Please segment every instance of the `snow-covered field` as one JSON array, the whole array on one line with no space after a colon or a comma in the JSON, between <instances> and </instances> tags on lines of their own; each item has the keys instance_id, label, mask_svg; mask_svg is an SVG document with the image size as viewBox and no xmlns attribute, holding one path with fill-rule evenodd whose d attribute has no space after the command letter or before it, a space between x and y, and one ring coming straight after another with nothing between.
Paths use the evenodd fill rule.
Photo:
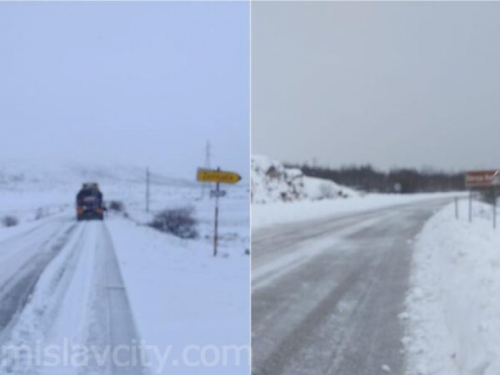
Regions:
<instances>
[{"instance_id":1,"label":"snow-covered field","mask_svg":"<svg viewBox=\"0 0 500 375\"><path fill-rule=\"evenodd\" d=\"M172 347L171 360L178 364L167 362L166 374L189 374L193 373L214 374L247 374L249 362L249 340L250 320L249 303L250 295L248 257L243 255L242 249L228 247L221 258L213 258L210 244L199 245L195 243L185 242L148 229L137 230L136 225L124 220L109 220L108 225L114 244L141 337L150 345L154 345L163 350L168 346ZM209 361L215 360L217 355L221 355L225 347L238 347L242 350L239 365L234 357L223 359L226 363L211 369L200 365L192 367L189 363L182 361L183 351L193 345L201 349L206 348ZM193 348L190 359L196 361L201 353L197 348Z\"/></svg>"},{"instance_id":2,"label":"snow-covered field","mask_svg":"<svg viewBox=\"0 0 500 375\"><path fill-rule=\"evenodd\" d=\"M455 220L454 203L448 206L437 214L427 222L416 244L410 292L407 299L407 310L401 316L407 327L407 335L404 340L408 357L408 375L500 375L500 304L498 296L500 289L500 228L492 229L492 207L483 203L474 202L472 223L468 222L468 200L461 200L459 207L459 220Z\"/></svg>"},{"instance_id":3,"label":"snow-covered field","mask_svg":"<svg viewBox=\"0 0 500 375\"><path fill-rule=\"evenodd\" d=\"M109 331L117 344L130 344L121 341L134 340L155 348L149 355L150 373L187 374L247 374L249 370L249 298L249 209L248 186L243 185L227 188L228 195L220 200L220 245L218 258L212 256L212 243L214 203L196 182L184 180L152 175L150 213L145 212L144 170L130 167L66 165L56 164L3 162L0 166L0 217L15 216L20 224L10 227L0 226L0 300L11 304L10 310L2 306L5 318L0 314L0 344L5 345L46 345L61 344L64 337L82 345L95 342ZM105 201L115 200L123 202L128 216L111 212L104 222L76 223L73 200L82 183L89 181L99 182ZM200 237L196 240L184 240L155 230L146 225L159 210L191 206L198 221ZM19 373L54 373L55 369L35 368L24 363L17 367L1 366L0 371ZM16 301L9 300L8 294L19 289L31 294ZM81 369L63 368L59 373L81 373ZM99 369L98 374L114 373L108 369ZM121 315L107 323L105 316ZM130 316L121 316L130 309ZM108 268L116 262L116 269Z\"/></svg>"}]
</instances>

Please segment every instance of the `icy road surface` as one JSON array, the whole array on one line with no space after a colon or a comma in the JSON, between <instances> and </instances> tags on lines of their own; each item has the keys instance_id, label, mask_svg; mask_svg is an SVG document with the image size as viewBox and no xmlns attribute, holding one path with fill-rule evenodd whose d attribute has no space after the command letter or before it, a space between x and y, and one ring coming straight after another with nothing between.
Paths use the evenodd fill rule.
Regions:
<instances>
[{"instance_id":1,"label":"icy road surface","mask_svg":"<svg viewBox=\"0 0 500 375\"><path fill-rule=\"evenodd\" d=\"M120 345L128 345L139 340L111 239L105 223L96 221L76 223L73 218L59 216L45 221L0 242L0 343L3 348L8 346L30 348L35 352L36 348L63 348L66 342L70 345L84 345L96 348L116 347ZM71 367L69 362L48 366L32 357L16 355L12 352L2 353L2 365L0 373L31 374L87 374L143 374L143 367L136 365L114 368L123 361L108 361L103 365L91 362L85 367Z\"/></svg>"},{"instance_id":2,"label":"icy road surface","mask_svg":"<svg viewBox=\"0 0 500 375\"><path fill-rule=\"evenodd\" d=\"M403 338L405 330L397 316L404 310L404 300L408 287L413 240L429 217L450 199L435 199L411 204L296 224L285 225L259 230L253 233L252 317L253 375L278 375L317 374L354 375L401 374L404 370Z\"/></svg>"}]
</instances>

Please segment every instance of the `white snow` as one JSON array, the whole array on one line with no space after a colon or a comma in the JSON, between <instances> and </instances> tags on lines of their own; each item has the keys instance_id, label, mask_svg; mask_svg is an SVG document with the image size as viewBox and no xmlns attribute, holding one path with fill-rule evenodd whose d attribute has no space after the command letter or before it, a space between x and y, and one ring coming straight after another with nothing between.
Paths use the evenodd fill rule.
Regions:
<instances>
[{"instance_id":1,"label":"white snow","mask_svg":"<svg viewBox=\"0 0 500 375\"><path fill-rule=\"evenodd\" d=\"M463 196L462 192L413 194L409 195L391 194L365 194L327 180L304 176L300 170L285 168L282 163L271 159L265 156L253 155L251 172L252 188L252 230L277 225L323 218L336 215L370 210L402 204L407 204L429 199Z\"/></svg>"},{"instance_id":2,"label":"white snow","mask_svg":"<svg viewBox=\"0 0 500 375\"><path fill-rule=\"evenodd\" d=\"M52 160L32 160L17 159L9 160L1 159L0 164L0 219L7 215L13 215L21 221L33 221L74 207L74 200L77 192L83 182L98 182L105 193L105 200L121 200L129 204L144 207L145 185L145 170L141 168L110 164L99 165L71 162L59 162ZM177 196L183 191L199 191L196 182L179 179L164 177L156 173L152 173L151 184L153 207L155 203L162 204L172 195ZM154 195L155 191L162 195L161 199Z\"/></svg>"},{"instance_id":3,"label":"white snow","mask_svg":"<svg viewBox=\"0 0 500 375\"><path fill-rule=\"evenodd\" d=\"M391 194L370 194L343 199L315 201L281 202L277 202L263 205L252 205L252 230L259 229L270 226L310 220L324 218L338 215L371 210L403 204L407 204L430 199L448 198L458 196L463 196L464 193L451 192L453 193L432 193L405 195Z\"/></svg>"},{"instance_id":4,"label":"white snow","mask_svg":"<svg viewBox=\"0 0 500 375\"><path fill-rule=\"evenodd\" d=\"M43 218L63 213L73 212L75 197L83 182L93 181L98 182L103 193L105 201L117 200L124 203L127 212L133 220L145 223L150 222L155 214L163 209L190 206L194 208L202 240L209 242L213 232L214 200L208 198L209 184L203 189L200 183L195 182L195 170L192 181L166 177L152 170L150 193L150 212L145 214L145 169L118 165L101 165L24 160L0 160L0 220L6 216L14 216L21 222L35 222ZM249 233L248 227L249 215L248 186L241 183L236 185L228 185L221 188L227 191L227 196L220 199L220 219L221 241L237 241L243 246L247 246ZM0 224L0 240L6 231L14 232L14 228L5 228Z\"/></svg>"},{"instance_id":5,"label":"white snow","mask_svg":"<svg viewBox=\"0 0 500 375\"><path fill-rule=\"evenodd\" d=\"M355 191L349 188L341 186L331 181L304 176L302 172L298 169L285 168L282 163L271 159L265 156L255 155L251 159L252 204L263 204L277 202L291 202L296 201L344 198L359 195Z\"/></svg>"},{"instance_id":6,"label":"white snow","mask_svg":"<svg viewBox=\"0 0 500 375\"><path fill-rule=\"evenodd\" d=\"M392 371L390 367L391 366L389 366L385 364L381 367L382 369L382 370L388 373L390 373Z\"/></svg>"},{"instance_id":7,"label":"white snow","mask_svg":"<svg viewBox=\"0 0 500 375\"><path fill-rule=\"evenodd\" d=\"M241 366L238 366L230 357L226 366L203 370L203 374L247 374L249 361L250 283L249 274L249 257L243 255L243 249L237 244L223 248L218 258L213 258L211 244L183 241L122 219L108 221L108 227L111 233L139 330L147 343L163 349L170 345L180 360L181 351L191 345L206 346L215 346L222 351L225 346L234 346L242 348ZM161 373L170 374L186 374L197 373L195 368L191 368L179 363L178 367L166 366Z\"/></svg>"},{"instance_id":8,"label":"white snow","mask_svg":"<svg viewBox=\"0 0 500 375\"><path fill-rule=\"evenodd\" d=\"M9 214L20 219L19 225L7 228L0 225L0 243L7 245L15 242L21 250L0 248L0 258L12 257L9 263L17 266L39 249L50 233L49 229L61 222L61 230L75 222L74 201L82 182L95 181L100 184L105 201L118 200L124 203L128 217L111 213L102 224L109 229L140 338L147 345L153 345L162 353L171 350L168 361L152 358L151 373L186 374L247 374L249 369L250 309L249 209L248 187L243 184L226 187L227 196L220 199L219 257L212 257L214 200L209 198L206 190L203 198L201 185L193 181L187 181L154 175L152 179L150 213L145 212L144 170L120 166L90 166L11 162L2 161L0 165L0 218ZM85 339L85 331L92 320L97 299L90 284L101 283L92 270L92 264L102 262L97 255L104 238L93 230L83 232L77 229L61 251L44 270L29 301L18 318L0 340L4 343L33 345L39 341L48 345L70 336L73 342ZM146 224L162 209L191 206L199 223L200 238L196 240L182 240L150 228ZM24 237L33 230L48 223L56 223L39 236ZM214 355L221 355L220 361L215 364L210 361ZM24 366L23 371L31 372L32 368Z\"/></svg>"},{"instance_id":9,"label":"white snow","mask_svg":"<svg viewBox=\"0 0 500 375\"><path fill-rule=\"evenodd\" d=\"M500 300L498 296L500 289L500 228L492 229L492 211L491 206L474 201L472 223L468 223L467 208L467 200L462 200L459 206L459 220L455 219L454 204L449 205L429 220L426 224L416 243L410 291L407 300L407 310L399 316L407 325L407 336L403 339L408 357L407 375L456 375L460 374L475 375L500 375Z\"/></svg>"}]
</instances>

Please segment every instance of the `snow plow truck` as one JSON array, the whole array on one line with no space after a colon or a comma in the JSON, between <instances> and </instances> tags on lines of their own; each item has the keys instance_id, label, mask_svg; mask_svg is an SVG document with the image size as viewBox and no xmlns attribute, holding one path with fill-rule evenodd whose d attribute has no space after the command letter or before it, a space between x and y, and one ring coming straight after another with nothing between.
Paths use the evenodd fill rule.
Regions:
<instances>
[{"instance_id":1,"label":"snow plow truck","mask_svg":"<svg viewBox=\"0 0 500 375\"><path fill-rule=\"evenodd\" d=\"M78 193L76 198L77 216L77 221L97 219L98 220L103 220L105 208L103 202L103 196L101 192L97 183L84 183L81 189Z\"/></svg>"}]
</instances>

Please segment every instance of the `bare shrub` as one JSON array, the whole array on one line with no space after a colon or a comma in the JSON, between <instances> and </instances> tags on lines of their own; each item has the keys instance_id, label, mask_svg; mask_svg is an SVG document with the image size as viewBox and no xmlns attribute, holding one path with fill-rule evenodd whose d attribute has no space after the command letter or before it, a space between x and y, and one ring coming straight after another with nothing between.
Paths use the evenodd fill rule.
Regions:
<instances>
[{"instance_id":1,"label":"bare shrub","mask_svg":"<svg viewBox=\"0 0 500 375\"><path fill-rule=\"evenodd\" d=\"M1 219L1 221L2 225L5 227L12 227L18 225L19 221L16 217L9 215L5 216Z\"/></svg>"},{"instance_id":2,"label":"bare shrub","mask_svg":"<svg viewBox=\"0 0 500 375\"><path fill-rule=\"evenodd\" d=\"M125 206L122 201L113 200L111 201L109 201L108 208L110 211L120 213L124 213L125 211Z\"/></svg>"},{"instance_id":3,"label":"bare shrub","mask_svg":"<svg viewBox=\"0 0 500 375\"><path fill-rule=\"evenodd\" d=\"M197 227L198 222L194 216L194 209L191 207L185 207L183 208L167 209L156 214L153 221L148 225L160 231L168 233L184 239L196 239L199 235Z\"/></svg>"}]
</instances>

